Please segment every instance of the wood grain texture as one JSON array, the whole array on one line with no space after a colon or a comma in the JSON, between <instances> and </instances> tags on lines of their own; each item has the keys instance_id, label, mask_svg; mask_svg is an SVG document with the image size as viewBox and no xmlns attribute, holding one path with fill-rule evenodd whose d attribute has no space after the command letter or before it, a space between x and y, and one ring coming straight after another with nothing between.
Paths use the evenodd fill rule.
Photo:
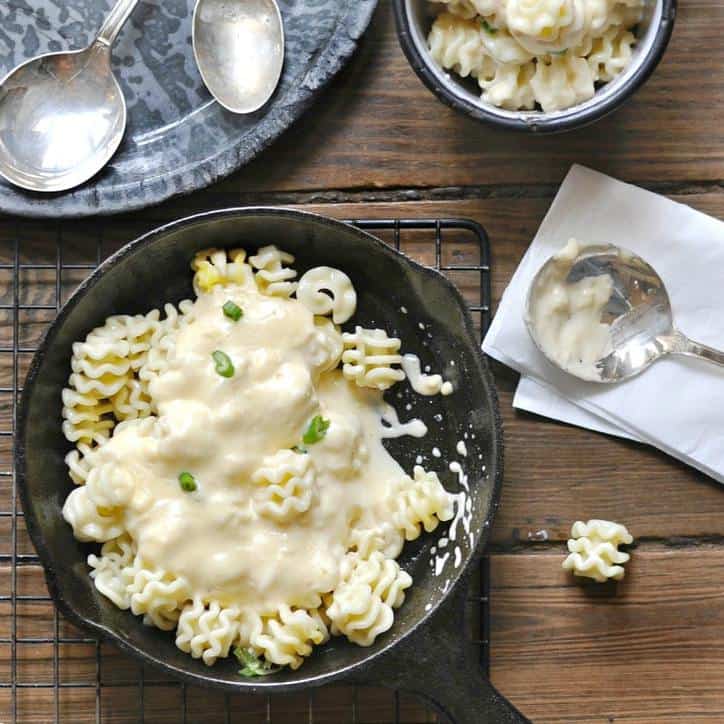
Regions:
<instances>
[{"instance_id":1,"label":"wood grain texture","mask_svg":"<svg viewBox=\"0 0 724 724\"><path fill-rule=\"evenodd\" d=\"M724 112L724 46L719 39L724 22L723 0L680 0L677 22L668 52L653 77L622 110L592 127L558 136L540 137L517 135L484 126L442 105L422 84L410 68L398 44L389 0L382 0L373 22L354 60L309 113L274 146L246 168L217 187L218 192L277 190L416 188L558 183L572 162L586 163L625 180L676 184L695 181L718 182L724 175L724 128L718 121Z\"/></svg>"},{"instance_id":2,"label":"wood grain texture","mask_svg":"<svg viewBox=\"0 0 724 724\"><path fill-rule=\"evenodd\" d=\"M724 682L720 674L724 666L724 589L724 551L720 548L673 550L653 546L634 552L624 581L610 586L577 582L561 569L562 552L493 556L491 573L493 609L492 681L535 722L635 722L639 724L661 722L719 722L724 720Z\"/></svg>"}]
</instances>

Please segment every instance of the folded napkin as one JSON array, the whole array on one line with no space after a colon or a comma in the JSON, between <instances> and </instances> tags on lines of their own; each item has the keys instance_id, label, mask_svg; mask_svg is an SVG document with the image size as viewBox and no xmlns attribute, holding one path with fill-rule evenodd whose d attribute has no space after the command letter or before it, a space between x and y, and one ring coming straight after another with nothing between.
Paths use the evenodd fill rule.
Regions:
<instances>
[{"instance_id":1,"label":"folded napkin","mask_svg":"<svg viewBox=\"0 0 724 724\"><path fill-rule=\"evenodd\" d=\"M577 165L569 172L539 230L504 294L483 346L484 352L522 373L514 403L516 407L587 428L649 443L724 483L724 368L694 358L664 357L636 378L613 386L581 381L557 369L540 353L529 336L523 320L524 302L530 283L541 265L572 237L586 244L614 243L634 251L651 264L662 277L669 293L678 328L696 341L724 349L724 296L721 283L724 276L724 223L681 204Z\"/></svg>"}]
</instances>

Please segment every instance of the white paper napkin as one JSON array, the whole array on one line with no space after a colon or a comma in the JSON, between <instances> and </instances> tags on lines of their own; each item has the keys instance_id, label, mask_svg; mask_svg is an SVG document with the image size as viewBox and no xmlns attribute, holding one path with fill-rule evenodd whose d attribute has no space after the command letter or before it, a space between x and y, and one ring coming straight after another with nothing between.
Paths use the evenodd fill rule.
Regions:
<instances>
[{"instance_id":1,"label":"white paper napkin","mask_svg":"<svg viewBox=\"0 0 724 724\"><path fill-rule=\"evenodd\" d=\"M530 282L541 265L573 236L583 243L614 243L633 250L655 267L667 286L678 328L697 341L724 349L724 223L676 202L576 165L569 172L539 230L505 292L483 346L485 352L523 374L514 402L518 407L595 430L648 442L724 483L724 369L700 360L678 357L663 358L638 377L614 386L583 382L553 367L535 347L523 322L523 304Z\"/></svg>"}]
</instances>

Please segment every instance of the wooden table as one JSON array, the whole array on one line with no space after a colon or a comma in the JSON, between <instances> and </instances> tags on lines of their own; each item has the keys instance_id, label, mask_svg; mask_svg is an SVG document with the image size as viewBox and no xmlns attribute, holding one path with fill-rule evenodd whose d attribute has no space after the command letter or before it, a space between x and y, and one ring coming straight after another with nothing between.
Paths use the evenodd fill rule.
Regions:
<instances>
[{"instance_id":1,"label":"wooden table","mask_svg":"<svg viewBox=\"0 0 724 724\"><path fill-rule=\"evenodd\" d=\"M513 412L511 402L517 376L495 367L506 431L505 488L491 543L492 631L491 674L494 684L536 722L663 722L724 721L724 491L715 483L650 448ZM724 1L683 0L670 49L653 78L624 109L589 129L556 137L530 137L495 132L441 106L411 72L398 46L389 1L383 0L357 56L304 119L248 168L208 190L131 217L102 222L106 235L120 243L164 220L196 210L249 203L301 205L341 218L466 216L484 223L492 239L494 265L494 296L497 301L536 230L566 170L576 161L666 195L724 219L724 42ZM617 586L581 585L560 570L570 523L591 516L624 522L638 539L625 581ZM348 721L348 692L335 690L320 694L318 721ZM371 696L358 721L388 722L390 702L381 694ZM308 721L305 699L281 705L274 721ZM62 705L68 721L95 720L70 689ZM49 721L52 715L30 691L22 721ZM174 721L167 699L146 706L149 721ZM122 694L103 709L103 721L127 721ZM430 721L412 702L403 703L403 722ZM28 631L44 625L51 613L25 613ZM27 590L43 589L39 571L29 571ZM264 714L249 708L239 721L264 721ZM212 721L208 694L204 706L194 721ZM7 696L0 692L0 722L8 719ZM13 219L0 223L0 239L8 239ZM7 656L0 645L0 680L7 672ZM8 567L1 563L0 585L7 585ZM52 660L52 652L37 651L36 660ZM33 226L42 234L48 223Z\"/></svg>"}]
</instances>

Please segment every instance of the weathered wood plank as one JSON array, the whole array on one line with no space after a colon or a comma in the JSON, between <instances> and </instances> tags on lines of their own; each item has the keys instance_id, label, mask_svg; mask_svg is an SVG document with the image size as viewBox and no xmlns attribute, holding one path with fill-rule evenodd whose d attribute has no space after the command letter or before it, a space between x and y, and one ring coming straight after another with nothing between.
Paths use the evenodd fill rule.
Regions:
<instances>
[{"instance_id":1,"label":"weathered wood plank","mask_svg":"<svg viewBox=\"0 0 724 724\"><path fill-rule=\"evenodd\" d=\"M724 46L720 41L720 30L724 23L724 3L720 0L682 0L670 48L654 76L623 109L593 127L555 137L532 137L502 132L480 124L443 106L417 79L399 48L389 0L383 0L356 57L299 124L243 171L214 188L222 194L243 191L282 190L437 187L559 182L572 161L588 164L631 181L680 182L705 180L714 181L724 177L724 129L718 121L724 111Z\"/></svg>"},{"instance_id":2,"label":"weathered wood plank","mask_svg":"<svg viewBox=\"0 0 724 724\"><path fill-rule=\"evenodd\" d=\"M625 580L617 585L581 584L560 569L563 552L494 556L491 562L493 643L491 653L492 680L521 710L539 724L543 722L715 722L724 720L724 682L720 674L724 664L724 588L724 551L720 548L635 550Z\"/></svg>"}]
</instances>

